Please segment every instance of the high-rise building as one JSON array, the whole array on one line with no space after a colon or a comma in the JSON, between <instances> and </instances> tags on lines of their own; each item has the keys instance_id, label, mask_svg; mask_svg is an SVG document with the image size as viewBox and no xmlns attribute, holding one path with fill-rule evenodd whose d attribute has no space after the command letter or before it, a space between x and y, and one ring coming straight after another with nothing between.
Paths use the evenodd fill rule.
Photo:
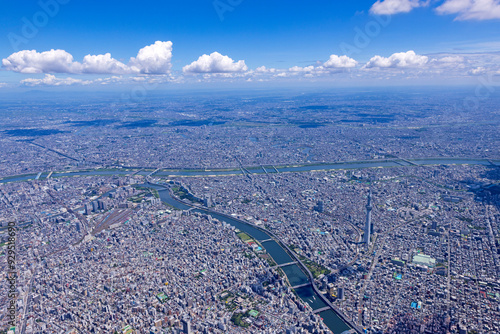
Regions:
<instances>
[{"instance_id":1,"label":"high-rise building","mask_svg":"<svg viewBox=\"0 0 500 334\"><path fill-rule=\"evenodd\" d=\"M109 205L107 200L103 199L99 199L98 202L98 208L102 210L107 211L109 209Z\"/></svg>"},{"instance_id":2,"label":"high-rise building","mask_svg":"<svg viewBox=\"0 0 500 334\"><path fill-rule=\"evenodd\" d=\"M364 238L363 242L367 244L368 246L370 243L372 230L371 217L371 212L372 208L371 203L371 190L368 196L368 201L366 207L367 213L364 231Z\"/></svg>"},{"instance_id":3,"label":"high-rise building","mask_svg":"<svg viewBox=\"0 0 500 334\"><path fill-rule=\"evenodd\" d=\"M84 207L85 211L85 215L90 215L90 214L92 211L92 206L89 202L87 205L86 203Z\"/></svg>"},{"instance_id":4,"label":"high-rise building","mask_svg":"<svg viewBox=\"0 0 500 334\"><path fill-rule=\"evenodd\" d=\"M183 333L186 334L190 334L192 333L191 329L191 325L189 320L185 319L182 320L183 329Z\"/></svg>"},{"instance_id":5,"label":"high-rise building","mask_svg":"<svg viewBox=\"0 0 500 334\"><path fill-rule=\"evenodd\" d=\"M340 287L339 289L338 287L337 294L337 298L341 300L343 300L345 296L344 297L345 293L344 288Z\"/></svg>"}]
</instances>

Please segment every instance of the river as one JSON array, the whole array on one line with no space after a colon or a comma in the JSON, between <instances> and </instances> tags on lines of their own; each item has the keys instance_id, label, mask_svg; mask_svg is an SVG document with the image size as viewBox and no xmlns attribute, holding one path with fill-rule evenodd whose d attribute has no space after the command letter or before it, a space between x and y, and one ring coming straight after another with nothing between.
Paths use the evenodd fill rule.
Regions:
<instances>
[{"instance_id":1,"label":"river","mask_svg":"<svg viewBox=\"0 0 500 334\"><path fill-rule=\"evenodd\" d=\"M432 165L451 165L464 164L490 166L500 166L500 160L496 159L492 160L475 158L418 158L405 160L397 159L389 159L343 162L302 164L277 166L261 166L246 167L245 169L252 174L295 172L322 171L329 170L352 169L393 167L409 166ZM60 171L52 173L51 178L66 177L91 176L126 176L134 174L146 176L154 172L155 169L131 168L123 168L107 169L101 168L88 170L70 171ZM240 175L244 173L241 169L234 168L222 169L207 170L201 169L160 169L153 175L159 177L204 177L230 175ZM31 174L17 175L0 178L0 183L17 182L33 180L37 177L37 173ZM40 175L40 180L44 180L50 173L44 172Z\"/></svg>"},{"instance_id":2,"label":"river","mask_svg":"<svg viewBox=\"0 0 500 334\"><path fill-rule=\"evenodd\" d=\"M269 240L261 243L267 252L278 265L289 263L295 261L280 244L273 240L268 239L272 239L271 235L244 222L226 215L216 213L201 207L196 207L191 211L207 214L219 220L227 223L246 233L258 241ZM298 288L294 290L300 298L315 310L328 306L313 289L311 285L307 286ZM320 312L320 315L323 319L326 326L335 334L339 334L351 328L332 310ZM290 264L292 265L283 266L282 269L292 286L302 285L309 283L308 277L302 270L298 264ZM164 186L149 184L146 186L157 190L161 200L169 205L178 209L185 210L190 209L191 207L171 197L169 192Z\"/></svg>"}]
</instances>

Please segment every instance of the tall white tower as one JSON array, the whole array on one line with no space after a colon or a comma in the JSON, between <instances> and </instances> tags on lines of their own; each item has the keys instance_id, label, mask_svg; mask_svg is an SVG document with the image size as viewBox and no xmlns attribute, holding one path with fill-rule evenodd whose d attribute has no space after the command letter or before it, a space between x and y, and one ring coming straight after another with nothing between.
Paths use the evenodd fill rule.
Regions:
<instances>
[{"instance_id":1,"label":"tall white tower","mask_svg":"<svg viewBox=\"0 0 500 334\"><path fill-rule=\"evenodd\" d=\"M370 190L368 197L368 201L366 207L367 213L365 226L364 231L364 238L363 242L367 244L368 245L370 244L371 236L371 212L372 208L371 203L371 192Z\"/></svg>"}]
</instances>

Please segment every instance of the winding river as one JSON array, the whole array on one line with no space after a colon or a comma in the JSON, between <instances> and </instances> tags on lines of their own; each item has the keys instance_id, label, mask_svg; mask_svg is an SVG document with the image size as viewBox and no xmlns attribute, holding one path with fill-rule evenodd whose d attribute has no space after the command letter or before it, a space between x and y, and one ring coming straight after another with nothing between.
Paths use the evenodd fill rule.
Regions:
<instances>
[{"instance_id":1,"label":"winding river","mask_svg":"<svg viewBox=\"0 0 500 334\"><path fill-rule=\"evenodd\" d=\"M165 203L178 209L185 210L192 209L192 211L207 214L219 220L227 223L246 233L260 242L267 252L278 265L294 262L295 261L284 248L277 242L273 240L272 235L263 230L249 224L241 220L200 207L193 207L172 197L168 189L161 185L147 184L146 186L157 190L161 200ZM322 309L328 306L312 287L311 284L294 289L298 296L314 310ZM352 328L331 309L319 313L325 324L335 334L339 334ZM310 283L310 280L298 264L292 264L281 267L292 286L304 285Z\"/></svg>"}]
</instances>

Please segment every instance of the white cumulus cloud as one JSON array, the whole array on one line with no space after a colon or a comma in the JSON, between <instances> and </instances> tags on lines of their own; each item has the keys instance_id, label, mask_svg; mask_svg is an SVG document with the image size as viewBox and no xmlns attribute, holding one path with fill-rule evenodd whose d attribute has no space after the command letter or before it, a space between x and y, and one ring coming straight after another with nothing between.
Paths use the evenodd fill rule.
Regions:
<instances>
[{"instance_id":1,"label":"white cumulus cloud","mask_svg":"<svg viewBox=\"0 0 500 334\"><path fill-rule=\"evenodd\" d=\"M343 55L344 56L332 55L330 57L323 65L326 68L351 68L356 66L358 62L350 57Z\"/></svg>"},{"instance_id":2,"label":"white cumulus cloud","mask_svg":"<svg viewBox=\"0 0 500 334\"><path fill-rule=\"evenodd\" d=\"M116 83L121 83L125 81L125 79L121 76L111 76L113 77L103 78L99 78L92 81L91 83L96 84L104 85Z\"/></svg>"},{"instance_id":3,"label":"white cumulus cloud","mask_svg":"<svg viewBox=\"0 0 500 334\"><path fill-rule=\"evenodd\" d=\"M299 66L294 66L287 69L286 73L280 72L283 70L278 70L278 74L274 77L284 77L297 76L312 77L327 76L343 72L347 69L355 67L358 63L357 61L345 55L341 56L335 55L331 55L327 61L323 63L318 61L316 65L311 65L303 67Z\"/></svg>"},{"instance_id":4,"label":"white cumulus cloud","mask_svg":"<svg viewBox=\"0 0 500 334\"><path fill-rule=\"evenodd\" d=\"M392 54L390 57L382 57L377 55L371 58L368 62L364 67L367 68L397 68L416 67L420 67L424 65L428 62L428 56L417 55L414 51L410 50L410 51Z\"/></svg>"},{"instance_id":5,"label":"white cumulus cloud","mask_svg":"<svg viewBox=\"0 0 500 334\"><path fill-rule=\"evenodd\" d=\"M92 81L86 81L78 79L70 78L71 77L63 78L58 78L51 74L46 74L44 78L40 79L32 78L25 79L21 81L21 84L27 86L67 86L77 84L86 85L92 83Z\"/></svg>"},{"instance_id":6,"label":"white cumulus cloud","mask_svg":"<svg viewBox=\"0 0 500 334\"><path fill-rule=\"evenodd\" d=\"M446 56L437 60L440 62L445 63L460 63L464 61L464 58L461 56Z\"/></svg>"},{"instance_id":7,"label":"white cumulus cloud","mask_svg":"<svg viewBox=\"0 0 500 334\"><path fill-rule=\"evenodd\" d=\"M34 50L23 50L12 54L8 57L2 60L3 67L7 70L22 73L64 73L79 74L83 73L92 74L130 74L134 73L141 74L169 74L171 69L172 49L172 42L166 42L158 41L153 44L140 49L136 57L131 57L128 65L125 64L111 57L110 53L98 55L86 55L81 63L75 61L72 55L64 50L53 50L41 52Z\"/></svg>"},{"instance_id":8,"label":"white cumulus cloud","mask_svg":"<svg viewBox=\"0 0 500 334\"><path fill-rule=\"evenodd\" d=\"M278 70L274 68L268 68L265 66L261 66L255 69L256 74L257 73L274 73Z\"/></svg>"},{"instance_id":9,"label":"white cumulus cloud","mask_svg":"<svg viewBox=\"0 0 500 334\"><path fill-rule=\"evenodd\" d=\"M467 74L472 75L482 75L487 73L487 69L483 67L475 67L477 68L470 69L467 73Z\"/></svg>"},{"instance_id":10,"label":"white cumulus cloud","mask_svg":"<svg viewBox=\"0 0 500 334\"><path fill-rule=\"evenodd\" d=\"M244 72L249 68L246 65L244 60L240 60L236 62L232 59L217 52L213 52L212 54L208 55L205 54L201 56L195 61L190 64L183 67L183 73L227 73Z\"/></svg>"},{"instance_id":11,"label":"white cumulus cloud","mask_svg":"<svg viewBox=\"0 0 500 334\"><path fill-rule=\"evenodd\" d=\"M310 66L304 67L296 66L292 66L294 67L289 68L289 72L313 72L315 69L315 67L311 65Z\"/></svg>"},{"instance_id":12,"label":"white cumulus cloud","mask_svg":"<svg viewBox=\"0 0 500 334\"><path fill-rule=\"evenodd\" d=\"M372 6L370 10L371 14L382 15L391 15L401 13L407 13L415 8L427 6L429 3L429 1L413 0L377 0Z\"/></svg>"},{"instance_id":13,"label":"white cumulus cloud","mask_svg":"<svg viewBox=\"0 0 500 334\"><path fill-rule=\"evenodd\" d=\"M456 20L479 20L500 19L500 0L446 0L443 4L436 8L436 11L440 14L458 14Z\"/></svg>"},{"instance_id":14,"label":"white cumulus cloud","mask_svg":"<svg viewBox=\"0 0 500 334\"><path fill-rule=\"evenodd\" d=\"M163 42L161 41L157 41L153 44L145 47L139 50L136 58L132 57L130 60L129 65L141 73L146 74L162 74L169 73L171 69L172 49L172 41Z\"/></svg>"},{"instance_id":15,"label":"white cumulus cloud","mask_svg":"<svg viewBox=\"0 0 500 334\"><path fill-rule=\"evenodd\" d=\"M12 54L8 57L2 60L2 65L8 70L16 72L33 74L34 73L74 73L79 64L74 62L71 54L63 50L56 50L52 49L52 50L39 53L34 50L23 50Z\"/></svg>"},{"instance_id":16,"label":"white cumulus cloud","mask_svg":"<svg viewBox=\"0 0 500 334\"><path fill-rule=\"evenodd\" d=\"M84 57L82 65L80 70L82 73L105 74L122 74L131 73L131 69L126 65L119 61L111 57L110 53L107 53L103 55L88 55Z\"/></svg>"}]
</instances>

